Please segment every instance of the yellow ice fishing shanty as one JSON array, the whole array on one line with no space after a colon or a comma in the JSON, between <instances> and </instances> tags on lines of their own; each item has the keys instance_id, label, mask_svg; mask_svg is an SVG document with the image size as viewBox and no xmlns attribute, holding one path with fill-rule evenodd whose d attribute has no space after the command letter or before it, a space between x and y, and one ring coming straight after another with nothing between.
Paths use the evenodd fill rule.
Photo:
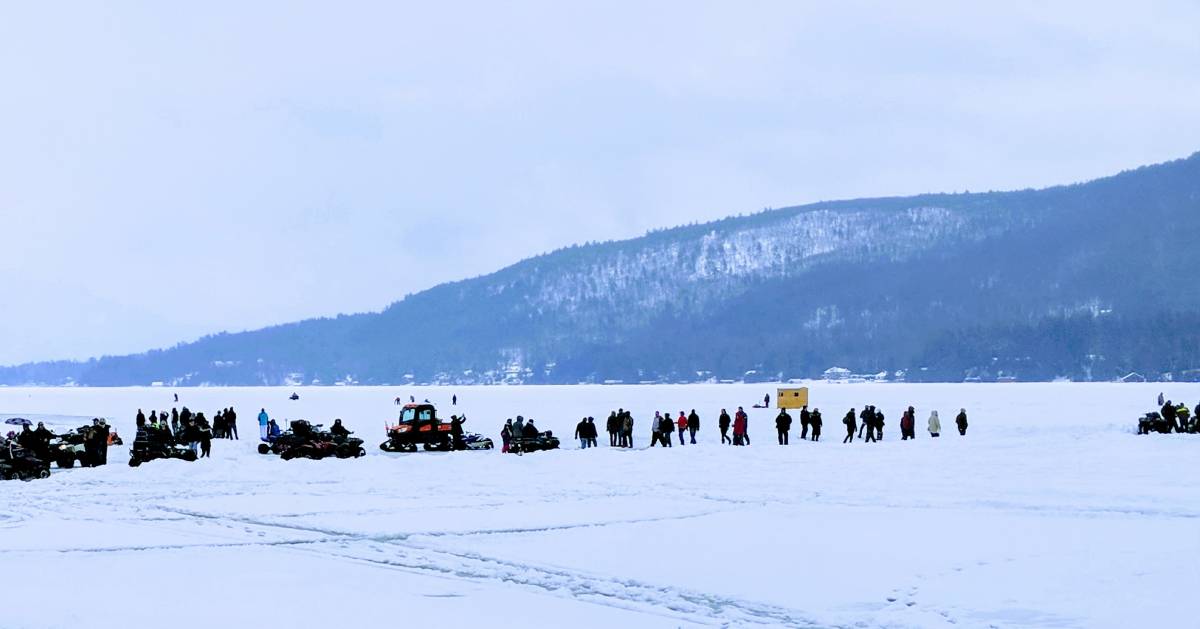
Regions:
<instances>
[{"instance_id":1,"label":"yellow ice fishing shanty","mask_svg":"<svg viewBox=\"0 0 1200 629\"><path fill-rule=\"evenodd\" d=\"M798 409L808 405L809 401L809 391L807 387L800 387L796 388L778 388L776 399L778 408L783 409Z\"/></svg>"}]
</instances>

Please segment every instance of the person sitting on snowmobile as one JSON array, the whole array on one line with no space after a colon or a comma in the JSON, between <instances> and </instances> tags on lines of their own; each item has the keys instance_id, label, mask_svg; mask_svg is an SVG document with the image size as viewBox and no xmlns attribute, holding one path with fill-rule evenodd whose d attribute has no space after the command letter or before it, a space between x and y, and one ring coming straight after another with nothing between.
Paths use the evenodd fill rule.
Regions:
<instances>
[{"instance_id":1,"label":"person sitting on snowmobile","mask_svg":"<svg viewBox=\"0 0 1200 629\"><path fill-rule=\"evenodd\" d=\"M532 417L525 423L520 435L525 438L535 438L539 436L539 431L535 425ZM518 421L521 419L518 416Z\"/></svg>"},{"instance_id":2,"label":"person sitting on snowmobile","mask_svg":"<svg viewBox=\"0 0 1200 629\"><path fill-rule=\"evenodd\" d=\"M330 433L336 438L341 438L348 437L350 433L343 425L341 419L336 419L330 429Z\"/></svg>"}]
</instances>

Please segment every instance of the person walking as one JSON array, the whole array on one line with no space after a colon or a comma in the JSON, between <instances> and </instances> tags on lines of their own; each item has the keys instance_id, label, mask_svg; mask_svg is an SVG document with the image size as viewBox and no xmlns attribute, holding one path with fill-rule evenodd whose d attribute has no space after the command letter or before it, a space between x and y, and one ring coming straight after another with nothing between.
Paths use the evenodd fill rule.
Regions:
<instances>
[{"instance_id":1,"label":"person walking","mask_svg":"<svg viewBox=\"0 0 1200 629\"><path fill-rule=\"evenodd\" d=\"M821 434L821 430L823 422L819 409L814 408L810 418L810 422L812 429L812 433L811 440L815 442L818 441Z\"/></svg>"},{"instance_id":2,"label":"person walking","mask_svg":"<svg viewBox=\"0 0 1200 629\"><path fill-rule=\"evenodd\" d=\"M738 406L738 410L735 415L733 425L733 445L738 446L749 445L748 434L748 417L743 408Z\"/></svg>"},{"instance_id":3,"label":"person walking","mask_svg":"<svg viewBox=\"0 0 1200 629\"><path fill-rule=\"evenodd\" d=\"M940 421L937 410L932 410L928 422L928 431L931 437L935 438L939 437L941 430Z\"/></svg>"},{"instance_id":4,"label":"person walking","mask_svg":"<svg viewBox=\"0 0 1200 629\"><path fill-rule=\"evenodd\" d=\"M781 409L776 418L777 437L779 445L789 445L789 433L792 422L791 416L787 413L786 409Z\"/></svg>"},{"instance_id":5,"label":"person walking","mask_svg":"<svg viewBox=\"0 0 1200 629\"><path fill-rule=\"evenodd\" d=\"M598 434L597 429L594 423L594 418L590 416L587 418L588 430L588 438L590 447L594 448L598 447L597 440Z\"/></svg>"},{"instance_id":6,"label":"person walking","mask_svg":"<svg viewBox=\"0 0 1200 629\"><path fill-rule=\"evenodd\" d=\"M731 419L726 409L722 409L719 417L718 424L719 430L721 434L722 444L732 444L733 443L728 434L731 423Z\"/></svg>"},{"instance_id":7,"label":"person walking","mask_svg":"<svg viewBox=\"0 0 1200 629\"><path fill-rule=\"evenodd\" d=\"M808 409L808 405L804 405L801 410L800 415L800 420L802 428L801 441L807 440L809 428L811 421L811 413Z\"/></svg>"},{"instance_id":8,"label":"person walking","mask_svg":"<svg viewBox=\"0 0 1200 629\"><path fill-rule=\"evenodd\" d=\"M579 440L581 449L585 449L589 447L590 442L587 436L587 419L585 416L577 425L575 429L575 438Z\"/></svg>"},{"instance_id":9,"label":"person walking","mask_svg":"<svg viewBox=\"0 0 1200 629\"><path fill-rule=\"evenodd\" d=\"M855 409L851 408L844 418L843 421L847 430L847 434L842 443L852 443L855 437L856 428L856 420Z\"/></svg>"},{"instance_id":10,"label":"person walking","mask_svg":"<svg viewBox=\"0 0 1200 629\"><path fill-rule=\"evenodd\" d=\"M676 423L680 445L685 445L685 435L688 425L688 421L683 411L681 410L677 419Z\"/></svg>"},{"instance_id":11,"label":"person walking","mask_svg":"<svg viewBox=\"0 0 1200 629\"><path fill-rule=\"evenodd\" d=\"M268 429L269 417L264 408L263 407L257 417L260 428L260 436L261 440L266 441L268 438Z\"/></svg>"},{"instance_id":12,"label":"person walking","mask_svg":"<svg viewBox=\"0 0 1200 629\"><path fill-rule=\"evenodd\" d=\"M876 442L876 418L875 411L873 406L868 406L860 415L863 428L865 426L866 442ZM860 435L863 429L860 426Z\"/></svg>"},{"instance_id":13,"label":"person walking","mask_svg":"<svg viewBox=\"0 0 1200 629\"><path fill-rule=\"evenodd\" d=\"M691 444L696 444L696 435L699 429L700 423L700 419L694 408L692 409L687 419L687 428L690 434L690 440Z\"/></svg>"},{"instance_id":14,"label":"person walking","mask_svg":"<svg viewBox=\"0 0 1200 629\"><path fill-rule=\"evenodd\" d=\"M956 418L956 424L961 436L965 436L968 426L967 415L965 408L961 408L959 413Z\"/></svg>"}]
</instances>

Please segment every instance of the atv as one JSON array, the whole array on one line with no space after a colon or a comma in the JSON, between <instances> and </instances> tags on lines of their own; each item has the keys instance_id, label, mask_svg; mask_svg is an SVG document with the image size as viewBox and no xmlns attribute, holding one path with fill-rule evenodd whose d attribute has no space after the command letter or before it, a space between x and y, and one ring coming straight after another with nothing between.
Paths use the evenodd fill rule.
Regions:
<instances>
[{"instance_id":1,"label":"atv","mask_svg":"<svg viewBox=\"0 0 1200 629\"><path fill-rule=\"evenodd\" d=\"M197 453L189 447L177 443L170 436L168 432L153 429L137 431L130 453L129 467L137 467L144 463L159 459L177 459L191 462L197 460Z\"/></svg>"},{"instance_id":2,"label":"atv","mask_svg":"<svg viewBox=\"0 0 1200 629\"><path fill-rule=\"evenodd\" d=\"M558 449L560 444L559 439L553 436L552 431L545 431L537 434L537 436L523 437L514 437L510 438L509 447L509 452L520 454L527 452L533 452L547 450Z\"/></svg>"},{"instance_id":3,"label":"atv","mask_svg":"<svg viewBox=\"0 0 1200 629\"><path fill-rule=\"evenodd\" d=\"M73 468L77 462L81 467L89 467L92 463L85 447L85 436L80 430L72 430L57 436L49 442L49 448L52 458L59 468Z\"/></svg>"},{"instance_id":4,"label":"atv","mask_svg":"<svg viewBox=\"0 0 1200 629\"><path fill-rule=\"evenodd\" d=\"M27 451L18 447L0 447L0 480L31 480L37 478L48 478L50 474L50 463L37 458Z\"/></svg>"},{"instance_id":5,"label":"atv","mask_svg":"<svg viewBox=\"0 0 1200 629\"><path fill-rule=\"evenodd\" d=\"M305 420L296 420L291 422L289 430L284 432L270 431L267 440L258 446L258 451L262 454L277 453L282 459L307 458L317 460L331 456L339 458L357 458L367 454L363 446L363 440L349 435L335 436L330 432L321 430L322 425L313 425Z\"/></svg>"}]
</instances>

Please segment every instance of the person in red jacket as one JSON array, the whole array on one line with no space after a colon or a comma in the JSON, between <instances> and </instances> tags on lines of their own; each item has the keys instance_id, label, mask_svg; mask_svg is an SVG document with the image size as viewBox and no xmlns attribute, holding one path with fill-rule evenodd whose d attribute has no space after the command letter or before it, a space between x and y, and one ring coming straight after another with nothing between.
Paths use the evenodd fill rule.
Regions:
<instances>
[{"instance_id":1,"label":"person in red jacket","mask_svg":"<svg viewBox=\"0 0 1200 629\"><path fill-rule=\"evenodd\" d=\"M748 430L748 417L743 408L739 406L734 421L734 445L749 445Z\"/></svg>"},{"instance_id":2,"label":"person in red jacket","mask_svg":"<svg viewBox=\"0 0 1200 629\"><path fill-rule=\"evenodd\" d=\"M685 445L685 433L688 427L688 421L687 417L682 410L681 410L676 421L677 429L681 445Z\"/></svg>"}]
</instances>

